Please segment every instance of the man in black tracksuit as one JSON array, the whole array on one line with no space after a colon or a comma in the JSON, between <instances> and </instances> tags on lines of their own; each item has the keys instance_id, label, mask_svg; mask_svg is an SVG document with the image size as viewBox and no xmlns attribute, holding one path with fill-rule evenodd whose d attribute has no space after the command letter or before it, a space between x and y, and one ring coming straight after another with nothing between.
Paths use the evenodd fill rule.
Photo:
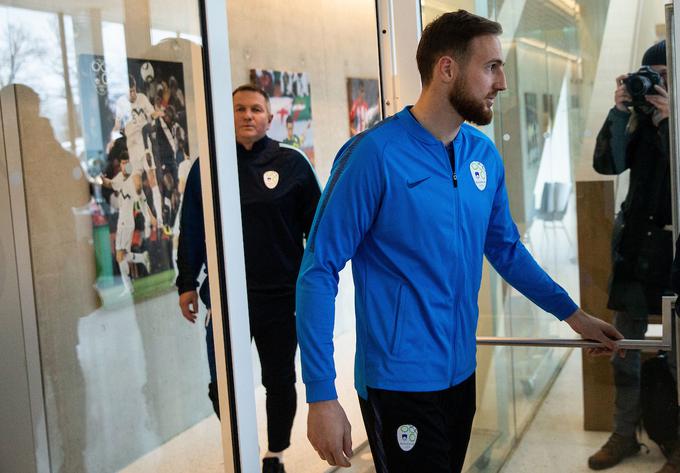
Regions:
<instances>
[{"instance_id":1,"label":"man in black tracksuit","mask_svg":"<svg viewBox=\"0 0 680 473\"><path fill-rule=\"evenodd\" d=\"M251 86L241 86L233 92L240 194L251 335L255 341L262 367L262 381L266 391L267 426L269 447L263 462L263 473L283 473L282 453L290 444L290 435L296 408L296 402L294 358L297 344L295 324L295 285L304 249L303 240L309 232L320 195L319 185L310 163L301 152L267 137L266 132L272 117L266 92ZM179 239L177 284L183 316L195 323L198 302L197 279L206 261L199 167L195 162L189 174L183 200ZM206 336L211 378L209 393L215 411L219 414L212 330L212 324L208 322ZM211 309L207 276L200 289L200 299Z\"/></svg>"},{"instance_id":2,"label":"man in black tracksuit","mask_svg":"<svg viewBox=\"0 0 680 473\"><path fill-rule=\"evenodd\" d=\"M624 80L627 75L618 77L615 95L615 106L610 111L597 139L594 155L594 169L602 174L617 175L630 169L630 182L628 192L615 221L612 239L612 272L610 278L608 308L615 311L614 326L628 339L645 339L648 314L661 314L661 297L670 289L670 269L672 257L671 198L670 186L668 98L666 90L666 62L665 41L648 48L641 65L649 66L662 77L663 86L656 86L654 93L645 96L646 103L629 108L632 98ZM614 431L605 445L588 459L590 468L597 470L612 467L626 457L637 453L640 448L635 432L641 420L640 386L640 350L627 350L624 357L612 356L615 386ZM680 472L680 449L675 449L662 473ZM674 449L674 445L664 445L665 454Z\"/></svg>"}]
</instances>

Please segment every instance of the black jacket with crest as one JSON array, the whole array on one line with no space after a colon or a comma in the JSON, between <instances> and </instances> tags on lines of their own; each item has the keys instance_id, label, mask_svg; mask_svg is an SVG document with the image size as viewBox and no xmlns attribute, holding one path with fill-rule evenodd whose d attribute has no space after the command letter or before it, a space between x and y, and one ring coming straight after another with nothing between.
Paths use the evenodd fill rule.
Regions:
<instances>
[{"instance_id":1,"label":"black jacket with crest","mask_svg":"<svg viewBox=\"0 0 680 473\"><path fill-rule=\"evenodd\" d=\"M265 136L249 150L237 144L237 157L246 278L250 315L257 318L275 316L280 313L293 313L295 305L295 287L304 249L304 241L310 229L321 191L313 168L302 152ZM205 235L203 220L200 173L197 159L192 167L187 180L182 206L177 264L179 273L176 282L179 294L197 288L199 275L206 262ZM210 308L207 276L199 291L201 300Z\"/></svg>"}]
</instances>

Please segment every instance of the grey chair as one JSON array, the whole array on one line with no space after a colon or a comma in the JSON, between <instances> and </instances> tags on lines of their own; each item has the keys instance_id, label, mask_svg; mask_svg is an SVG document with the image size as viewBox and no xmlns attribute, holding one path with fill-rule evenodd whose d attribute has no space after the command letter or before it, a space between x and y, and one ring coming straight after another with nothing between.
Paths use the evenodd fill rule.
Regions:
<instances>
[{"instance_id":1,"label":"grey chair","mask_svg":"<svg viewBox=\"0 0 680 473\"><path fill-rule=\"evenodd\" d=\"M565 235L571 249L574 248L573 244L563 220L568 208L572 187L571 183L561 182L545 182L543 188L540 206L536 211L535 218L543 222L544 235L547 228L561 228Z\"/></svg>"}]
</instances>

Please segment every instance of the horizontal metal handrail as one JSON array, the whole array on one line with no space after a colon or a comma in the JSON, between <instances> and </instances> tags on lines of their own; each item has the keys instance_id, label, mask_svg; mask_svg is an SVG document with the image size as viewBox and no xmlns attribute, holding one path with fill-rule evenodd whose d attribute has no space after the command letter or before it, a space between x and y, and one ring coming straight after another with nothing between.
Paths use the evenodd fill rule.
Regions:
<instances>
[{"instance_id":1,"label":"horizontal metal handrail","mask_svg":"<svg viewBox=\"0 0 680 473\"><path fill-rule=\"evenodd\" d=\"M617 341L618 347L622 349L636 349L653 351L660 350L671 350L672 330L672 314L675 308L676 296L664 296L662 299L662 337L653 339L639 340L624 339ZM593 348L604 347L601 342L583 339L538 338L500 337L487 337L481 336L477 338L477 345L508 346L535 346Z\"/></svg>"},{"instance_id":2,"label":"horizontal metal handrail","mask_svg":"<svg viewBox=\"0 0 680 473\"><path fill-rule=\"evenodd\" d=\"M596 348L604 346L601 342L592 341L583 339L555 339L494 337L477 337L477 345L519 346L532 346L565 347L588 348ZM638 340L622 339L617 342L619 348L626 349L655 350L669 350L670 346L663 343L663 339L655 340Z\"/></svg>"}]
</instances>

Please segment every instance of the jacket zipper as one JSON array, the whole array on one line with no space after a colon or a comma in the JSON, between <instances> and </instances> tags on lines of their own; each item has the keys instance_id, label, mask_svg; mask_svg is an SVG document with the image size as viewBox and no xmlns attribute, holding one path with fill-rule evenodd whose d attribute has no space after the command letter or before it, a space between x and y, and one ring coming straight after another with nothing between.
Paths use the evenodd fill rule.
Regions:
<instances>
[{"instance_id":1,"label":"jacket zipper","mask_svg":"<svg viewBox=\"0 0 680 473\"><path fill-rule=\"evenodd\" d=\"M448 149L446 150L451 165L453 182L454 187L457 188L458 186L457 176L455 162L455 153L453 143L452 141L449 146L451 147L451 152L449 153Z\"/></svg>"},{"instance_id":2,"label":"jacket zipper","mask_svg":"<svg viewBox=\"0 0 680 473\"><path fill-rule=\"evenodd\" d=\"M447 145L445 148L451 166L452 174L452 179L454 194L454 213L455 217L454 222L454 230L457 238L456 247L460 250L460 235L459 231L460 225L460 208L458 200L461 196L457 196L457 191L458 183L455 162L455 150L453 141L449 144L450 148L450 153ZM454 312L453 323L451 338L451 359L449 363L449 376L453 377L456 370L456 339L458 332L458 320L456 316L459 302L459 294L461 289L459 286L459 274L457 278L453 303L453 308Z\"/></svg>"}]
</instances>

